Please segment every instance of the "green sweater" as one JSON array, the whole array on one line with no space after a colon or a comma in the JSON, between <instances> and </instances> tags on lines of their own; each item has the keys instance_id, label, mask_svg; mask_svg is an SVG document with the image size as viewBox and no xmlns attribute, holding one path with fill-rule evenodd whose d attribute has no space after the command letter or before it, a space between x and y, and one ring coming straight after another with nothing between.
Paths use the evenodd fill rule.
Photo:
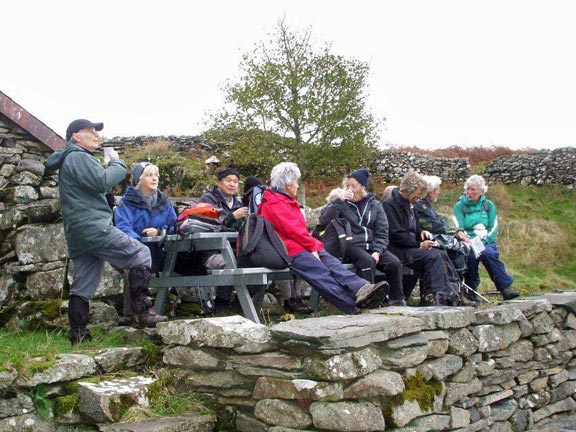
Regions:
<instances>
[{"instance_id":1,"label":"green sweater","mask_svg":"<svg viewBox=\"0 0 576 432\"><path fill-rule=\"evenodd\" d=\"M498 233L498 222L496 208L493 202L487 199L483 194L477 202L470 201L465 195L461 195L454 208L454 215L459 228L465 230L470 238L477 237L473 227L479 224L484 225L487 231L487 235L483 240L484 244L496 241Z\"/></svg>"},{"instance_id":2,"label":"green sweater","mask_svg":"<svg viewBox=\"0 0 576 432\"><path fill-rule=\"evenodd\" d=\"M106 193L111 191L112 187L119 183L126 177L127 165L120 159L110 161L107 168L102 167L94 155L76 144L69 142L67 147L52 154L45 164L48 170L59 170L58 180L64 231L68 247L69 255L73 258L100 247L106 242L123 233L113 226L113 213L106 199Z\"/></svg>"}]
</instances>

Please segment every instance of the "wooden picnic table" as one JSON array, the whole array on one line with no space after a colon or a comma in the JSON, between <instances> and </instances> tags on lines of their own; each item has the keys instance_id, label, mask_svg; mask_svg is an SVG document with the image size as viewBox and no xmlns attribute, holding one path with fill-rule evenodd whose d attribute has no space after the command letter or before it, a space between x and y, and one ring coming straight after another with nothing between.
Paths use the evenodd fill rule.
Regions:
<instances>
[{"instance_id":1,"label":"wooden picnic table","mask_svg":"<svg viewBox=\"0 0 576 432\"><path fill-rule=\"evenodd\" d=\"M269 269L263 268L239 269L231 242L237 238L237 232L208 232L206 233L195 233L184 236L174 234L164 236L142 238L143 243L161 243L166 253L164 264L159 276L151 278L149 286L158 289L154 307L159 314L163 312L170 287L197 287L202 288L214 286L234 286L243 311L245 316L256 323L260 322L246 285L267 285L270 279L268 275ZM225 261L225 269L209 271L207 275L182 275L174 273L178 252L201 252L203 251L217 251L222 254ZM201 296L206 294L201 292Z\"/></svg>"}]
</instances>

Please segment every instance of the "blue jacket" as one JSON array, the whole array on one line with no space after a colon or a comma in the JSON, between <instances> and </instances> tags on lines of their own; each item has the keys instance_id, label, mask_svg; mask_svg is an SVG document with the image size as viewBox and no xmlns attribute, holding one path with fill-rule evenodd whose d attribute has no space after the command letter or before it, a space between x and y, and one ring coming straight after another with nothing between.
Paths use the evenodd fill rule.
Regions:
<instances>
[{"instance_id":1,"label":"blue jacket","mask_svg":"<svg viewBox=\"0 0 576 432\"><path fill-rule=\"evenodd\" d=\"M128 186L125 195L120 198L117 204L115 215L115 225L121 230L133 238L140 240L142 236L142 229L149 228L164 229L169 230L170 226L176 221L177 217L175 210L168 198L165 194L158 190L156 203L151 212L142 198L137 189L132 186Z\"/></svg>"}]
</instances>

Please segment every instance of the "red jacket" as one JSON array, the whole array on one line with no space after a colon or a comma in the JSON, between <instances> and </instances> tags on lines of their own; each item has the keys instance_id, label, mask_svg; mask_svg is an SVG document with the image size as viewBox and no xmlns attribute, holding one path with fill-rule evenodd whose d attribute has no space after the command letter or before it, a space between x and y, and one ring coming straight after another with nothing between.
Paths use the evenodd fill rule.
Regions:
<instances>
[{"instance_id":1,"label":"red jacket","mask_svg":"<svg viewBox=\"0 0 576 432\"><path fill-rule=\"evenodd\" d=\"M259 207L258 213L266 219L271 222L280 238L284 241L289 255L292 256L304 251L312 252L324 249L323 243L311 236L306 227L306 222L297 201L280 192L268 189L263 194L262 201Z\"/></svg>"}]
</instances>

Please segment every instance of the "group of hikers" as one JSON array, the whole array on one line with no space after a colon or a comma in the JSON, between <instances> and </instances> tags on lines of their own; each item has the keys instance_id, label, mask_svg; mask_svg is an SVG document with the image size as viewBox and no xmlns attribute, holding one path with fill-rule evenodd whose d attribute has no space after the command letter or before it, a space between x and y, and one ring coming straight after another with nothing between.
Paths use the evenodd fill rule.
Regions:
<instances>
[{"instance_id":1,"label":"group of hikers","mask_svg":"<svg viewBox=\"0 0 576 432\"><path fill-rule=\"evenodd\" d=\"M473 300L480 281L478 268L481 261L505 301L520 295L512 287L513 281L499 257L497 242L498 223L495 204L486 198L487 187L482 176L474 175L465 182L464 191L454 209L457 230L451 231L446 219L432 208L440 193L441 179L435 176L423 176L414 171L406 173L397 187L388 188L382 201L368 191L370 173L365 167L353 171L344 178L342 187L332 191L320 215L320 221L313 233L308 230L302 206L296 201L301 171L293 162L283 162L272 168L269 186L264 187L258 178L250 176L245 179L243 197L239 196L240 172L230 167L218 171L216 184L205 192L199 200L218 209L222 226L237 232L248 215L254 213L269 221L286 248L292 273L308 283L327 301L346 314L383 306L405 306L416 282L420 281L420 302L424 305L449 305L468 304ZM68 310L70 328L69 339L73 345L92 338L88 328L89 304L102 277L105 261L125 272L133 318L140 326L153 327L169 318L156 313L149 295L148 284L153 271L160 271L162 249L145 246L140 239L168 233L175 225L177 214L168 197L159 190L159 168L148 162L137 163L131 167L131 183L112 211L107 196L111 189L125 179L129 168L114 149L109 150L110 160L104 168L94 155L103 124L81 119L71 122L66 131L67 147L54 153L46 162L48 170L58 170L59 187L65 237L74 268ZM296 280L279 284L286 311L308 314L314 312L302 302L301 285ZM225 262L219 251L206 251L201 258L201 265L206 269L224 268ZM231 307L232 287L218 287L214 304L220 309ZM255 306L261 303L267 287L249 286ZM346 263L354 264L355 272L348 270ZM405 266L413 271L408 277L404 272ZM344 229L345 243L337 229ZM330 232L337 232L337 239L330 238Z\"/></svg>"}]
</instances>

